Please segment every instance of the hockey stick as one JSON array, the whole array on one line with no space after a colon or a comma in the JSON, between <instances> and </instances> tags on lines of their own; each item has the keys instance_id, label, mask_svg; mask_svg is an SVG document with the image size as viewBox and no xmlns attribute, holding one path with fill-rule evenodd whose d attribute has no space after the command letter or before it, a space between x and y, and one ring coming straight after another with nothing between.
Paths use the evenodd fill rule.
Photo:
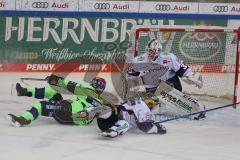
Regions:
<instances>
[{"instance_id":1,"label":"hockey stick","mask_svg":"<svg viewBox=\"0 0 240 160\"><path fill-rule=\"evenodd\" d=\"M126 74L124 74L124 72L122 72L122 71L118 65L116 61L116 59L112 59L114 60L112 61L114 65L117 69L121 75L121 78L124 86L122 87L124 87L123 100L126 101L128 96L128 83L126 78ZM125 71L125 67L124 66L123 71L124 71Z\"/></svg>"},{"instance_id":2,"label":"hockey stick","mask_svg":"<svg viewBox=\"0 0 240 160\"><path fill-rule=\"evenodd\" d=\"M26 83L25 80L36 81L47 81L48 77L44 78L45 79L41 78L27 78L23 77L25 78L20 78L21 82L28 86L30 86L30 84ZM13 96L14 95L15 85L16 84L12 84L11 87L11 95Z\"/></svg>"},{"instance_id":3,"label":"hockey stick","mask_svg":"<svg viewBox=\"0 0 240 160\"><path fill-rule=\"evenodd\" d=\"M41 78L21 78L19 79L23 82L25 80L39 81L47 81L48 77L44 78L45 79Z\"/></svg>"},{"instance_id":4,"label":"hockey stick","mask_svg":"<svg viewBox=\"0 0 240 160\"><path fill-rule=\"evenodd\" d=\"M167 122L183 118L187 118L187 117L203 113L206 113L212 111L221 109L233 106L240 104L240 102L235 103L226 105L225 105L218 107L213 108L204 110L202 111L200 111L188 114L177 116L173 118L168 119L156 122L154 123L157 124Z\"/></svg>"},{"instance_id":5,"label":"hockey stick","mask_svg":"<svg viewBox=\"0 0 240 160\"><path fill-rule=\"evenodd\" d=\"M29 84L23 81L29 80L32 81L47 81L48 77L45 78L20 78L21 82L22 82L26 85L29 86Z\"/></svg>"},{"instance_id":6,"label":"hockey stick","mask_svg":"<svg viewBox=\"0 0 240 160\"><path fill-rule=\"evenodd\" d=\"M83 120L92 119L98 115L101 114L105 114L110 112L114 109L109 106L102 104L96 100L92 98L87 97L86 101L94 106L91 110L88 110L86 109L82 111L76 113L72 115L72 118L75 120Z\"/></svg>"}]
</instances>

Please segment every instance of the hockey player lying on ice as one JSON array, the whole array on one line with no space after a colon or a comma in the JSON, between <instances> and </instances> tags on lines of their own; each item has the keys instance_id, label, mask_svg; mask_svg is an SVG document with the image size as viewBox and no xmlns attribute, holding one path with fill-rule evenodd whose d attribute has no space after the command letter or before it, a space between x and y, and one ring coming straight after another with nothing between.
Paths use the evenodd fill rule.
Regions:
<instances>
[{"instance_id":1,"label":"hockey player lying on ice","mask_svg":"<svg viewBox=\"0 0 240 160\"><path fill-rule=\"evenodd\" d=\"M102 78L96 77L92 80L90 84L78 84L74 82L66 80L61 77L54 75L48 76L48 84L58 86L69 91L77 96L76 100L64 100L61 94L56 92L53 88L49 87L43 88L34 88L32 87L24 88L18 83L16 84L16 88L18 96L24 96L33 97L39 99L47 99L34 104L31 109L21 114L21 116L19 117L9 113L8 117L12 122L13 125L20 127L29 124L40 116L53 117L57 121L63 124L68 124L85 125L91 123L92 119L86 120L88 121L82 120L76 120L72 119L72 114L74 114L81 111L85 108L92 106L92 104L88 101L90 96L96 100L100 103L107 103L100 95L104 90L106 86L106 81Z\"/></svg>"},{"instance_id":2,"label":"hockey player lying on ice","mask_svg":"<svg viewBox=\"0 0 240 160\"><path fill-rule=\"evenodd\" d=\"M73 101L69 100L63 100L62 96L53 89L49 87L47 88L24 88L17 84L16 89L19 96L23 96L34 97L40 99L45 98L49 100L45 101L42 101L33 105L31 109L25 112L19 117L9 113L8 117L11 121L14 126L21 127L29 124L41 115L43 116L52 117L58 122L63 124L67 124L86 125L92 122L95 117L97 117L97 122L99 127L102 131L102 135L108 137L115 137L126 132L130 128L130 124L134 123L143 131L147 133L157 133L162 134L166 133L166 129L161 125L152 123L154 122L148 119L151 112L149 108L141 98L132 100L131 102L118 106L118 107L111 105L100 96L106 86L105 80L97 77L92 80L90 84L78 84L74 82L66 80L62 78L55 75L51 75L48 79L48 83L56 86L61 87L77 95L77 99ZM89 116L84 115L84 118L78 118L83 113Z\"/></svg>"},{"instance_id":3,"label":"hockey player lying on ice","mask_svg":"<svg viewBox=\"0 0 240 160\"><path fill-rule=\"evenodd\" d=\"M89 107L82 111L77 114L75 118L78 119L83 120L87 120L91 119L94 117L98 118L97 119L97 123L99 128L102 132L101 135L105 137L112 137L110 138L117 137L118 135L122 135L125 133L130 129L132 129L137 128L146 133L151 134L165 134L166 130L164 126L159 124L155 124L153 120L151 120L151 115L152 115L150 110L153 106L157 105L157 102L152 99L146 99L146 101L142 100L143 99L139 97L135 97L130 100L126 103L117 106L117 109L115 106L109 105L101 105Z\"/></svg>"}]
</instances>

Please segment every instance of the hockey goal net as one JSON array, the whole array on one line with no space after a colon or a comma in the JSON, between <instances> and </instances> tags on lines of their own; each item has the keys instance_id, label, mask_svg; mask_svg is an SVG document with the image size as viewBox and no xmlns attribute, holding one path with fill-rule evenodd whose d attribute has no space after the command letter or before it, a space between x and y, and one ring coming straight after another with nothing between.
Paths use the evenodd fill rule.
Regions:
<instances>
[{"instance_id":1,"label":"hockey goal net","mask_svg":"<svg viewBox=\"0 0 240 160\"><path fill-rule=\"evenodd\" d=\"M156 38L163 46L163 52L169 52L173 53L185 63L192 67L194 72L200 72L203 77L203 87L200 89L192 85L188 85L182 81L183 91L191 95L199 96L207 98L216 99L222 99L231 101L236 104L237 100L237 92L239 65L239 30L213 29L195 29L157 28L140 28L135 31L134 38L132 42L132 51L130 48L129 52L134 53L134 57L146 53L146 46L150 39Z\"/></svg>"}]
</instances>

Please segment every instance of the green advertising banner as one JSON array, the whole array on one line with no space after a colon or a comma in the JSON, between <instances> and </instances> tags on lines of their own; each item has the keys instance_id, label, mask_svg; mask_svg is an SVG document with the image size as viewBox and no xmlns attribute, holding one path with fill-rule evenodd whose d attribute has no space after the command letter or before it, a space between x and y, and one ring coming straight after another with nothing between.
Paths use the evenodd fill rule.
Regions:
<instances>
[{"instance_id":1,"label":"green advertising banner","mask_svg":"<svg viewBox=\"0 0 240 160\"><path fill-rule=\"evenodd\" d=\"M92 17L88 18L74 17L46 17L38 16L40 17L20 16L0 16L0 48L1 46L0 55L0 62L34 62L43 63L41 62L50 63L48 62L54 63L65 62L71 60L78 59L82 57L92 56L97 57L106 62L112 59L113 56L120 53L126 53L126 50L132 45L132 41L129 40L133 27L159 27L167 25L201 25L203 24L209 26L227 26L227 20L205 20L207 21L200 20L178 19L138 19L102 18Z\"/></svg>"},{"instance_id":2,"label":"green advertising banner","mask_svg":"<svg viewBox=\"0 0 240 160\"><path fill-rule=\"evenodd\" d=\"M163 52L169 53L170 52L175 54L182 60L188 64L213 64L217 63L218 64L224 64L225 62L226 43L226 39L227 35L231 34L233 38L236 34L232 33L216 32L209 32L211 31L205 32L178 32L174 31L162 31L156 30L150 31L151 35L144 31L140 31L139 36L137 48L138 54L144 54L146 51L146 46L152 37L156 37L159 40L163 47ZM237 42L232 42L235 44Z\"/></svg>"},{"instance_id":3,"label":"green advertising banner","mask_svg":"<svg viewBox=\"0 0 240 160\"><path fill-rule=\"evenodd\" d=\"M203 33L201 32L197 33L193 33L189 32L191 33L176 33L175 37L176 37L173 42L172 49L171 49L173 53L178 53L178 57L183 60L188 64L216 64L214 63L221 64L225 64L225 57L226 33Z\"/></svg>"}]
</instances>

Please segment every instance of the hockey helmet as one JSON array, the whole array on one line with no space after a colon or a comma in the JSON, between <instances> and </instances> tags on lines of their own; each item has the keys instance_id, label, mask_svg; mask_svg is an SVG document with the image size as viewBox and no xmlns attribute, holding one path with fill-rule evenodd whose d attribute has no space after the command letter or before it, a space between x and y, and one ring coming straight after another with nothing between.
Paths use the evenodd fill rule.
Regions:
<instances>
[{"instance_id":1,"label":"hockey helmet","mask_svg":"<svg viewBox=\"0 0 240 160\"><path fill-rule=\"evenodd\" d=\"M94 88L95 88L98 93L102 93L106 87L106 82L104 78L99 77L95 77L95 79L94 77L90 83L90 85Z\"/></svg>"},{"instance_id":2,"label":"hockey helmet","mask_svg":"<svg viewBox=\"0 0 240 160\"><path fill-rule=\"evenodd\" d=\"M146 48L148 49L146 50L151 50L156 52L160 52L162 50L162 46L160 42L156 39L153 39L149 41Z\"/></svg>"}]
</instances>

